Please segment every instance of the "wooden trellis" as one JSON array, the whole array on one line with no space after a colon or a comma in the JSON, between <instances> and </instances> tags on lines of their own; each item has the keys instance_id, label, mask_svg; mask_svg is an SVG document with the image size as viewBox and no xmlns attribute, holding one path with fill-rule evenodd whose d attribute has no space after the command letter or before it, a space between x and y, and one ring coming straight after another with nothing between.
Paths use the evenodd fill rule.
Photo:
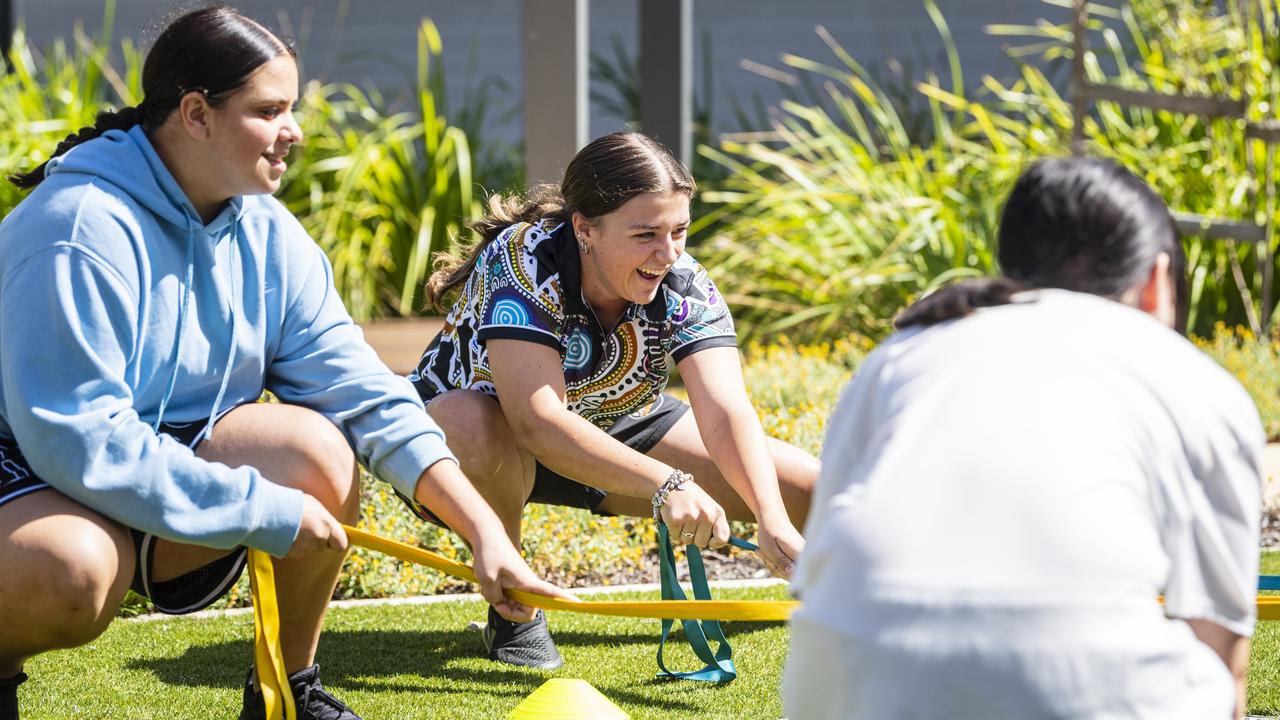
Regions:
<instances>
[{"instance_id":1,"label":"wooden trellis","mask_svg":"<svg viewBox=\"0 0 1280 720\"><path fill-rule=\"evenodd\" d=\"M1274 240L1275 174L1273 146L1280 142L1280 120L1249 120L1248 115L1249 99L1245 66L1250 58L1242 57L1236 72L1239 97L1165 93L1130 89L1107 83L1094 83L1086 76L1085 59L1088 48L1087 28L1088 4L1085 0L1072 0L1073 54L1070 93L1073 115L1072 154L1085 154L1084 119L1095 102L1107 101L1126 106L1194 115L1209 119L1222 118L1234 120L1243 125L1246 170L1250 180L1250 205L1256 211L1259 207L1257 171L1253 140L1261 140L1266 149L1263 176L1262 220L1213 218L1190 213L1174 212L1180 233L1231 243L1251 243L1255 245L1259 264L1262 269L1261 314L1259 319L1249 302L1244 303L1250 320L1259 336L1264 337L1271 324L1275 244ZM1228 0L1228 7L1234 7L1243 23L1246 38L1255 8L1252 0Z\"/></svg>"}]
</instances>

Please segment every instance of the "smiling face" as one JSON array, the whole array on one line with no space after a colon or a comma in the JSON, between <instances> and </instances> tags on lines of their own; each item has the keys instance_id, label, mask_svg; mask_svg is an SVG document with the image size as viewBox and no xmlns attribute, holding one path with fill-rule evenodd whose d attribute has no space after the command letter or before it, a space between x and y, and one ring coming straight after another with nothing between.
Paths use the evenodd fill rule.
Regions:
<instances>
[{"instance_id":1,"label":"smiling face","mask_svg":"<svg viewBox=\"0 0 1280 720\"><path fill-rule=\"evenodd\" d=\"M228 97L220 107L210 108L208 117L207 172L210 187L217 189L222 201L240 195L275 193L287 166L284 160L291 146L302 141L302 132L294 118L293 109L297 101L299 80L296 62L289 55L279 55L258 68L241 88Z\"/></svg>"},{"instance_id":2,"label":"smiling face","mask_svg":"<svg viewBox=\"0 0 1280 720\"><path fill-rule=\"evenodd\" d=\"M597 218L587 219L578 212L573 215L573 223L582 262L582 288L584 296L604 324L613 324L630 303L645 305L653 300L665 275L684 251L690 218L690 196L681 192L643 193L632 198L615 210Z\"/></svg>"}]
</instances>

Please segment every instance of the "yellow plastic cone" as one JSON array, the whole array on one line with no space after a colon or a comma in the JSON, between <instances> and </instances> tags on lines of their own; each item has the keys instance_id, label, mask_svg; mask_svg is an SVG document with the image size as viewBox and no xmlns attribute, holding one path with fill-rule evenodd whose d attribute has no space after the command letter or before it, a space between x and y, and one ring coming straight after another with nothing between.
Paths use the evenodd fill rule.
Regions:
<instances>
[{"instance_id":1,"label":"yellow plastic cone","mask_svg":"<svg viewBox=\"0 0 1280 720\"><path fill-rule=\"evenodd\" d=\"M630 716L615 705L588 682L580 679L555 678L549 680L532 693L513 710L506 720L628 720Z\"/></svg>"}]
</instances>

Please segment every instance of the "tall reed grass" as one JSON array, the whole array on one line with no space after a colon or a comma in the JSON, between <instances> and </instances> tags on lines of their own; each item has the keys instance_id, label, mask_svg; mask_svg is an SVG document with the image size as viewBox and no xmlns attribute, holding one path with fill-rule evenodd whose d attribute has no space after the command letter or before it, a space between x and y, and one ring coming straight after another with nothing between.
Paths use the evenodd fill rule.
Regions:
<instances>
[{"instance_id":1,"label":"tall reed grass","mask_svg":"<svg viewBox=\"0 0 1280 720\"><path fill-rule=\"evenodd\" d=\"M1036 157L1067 154L1072 124L1070 104L1051 77L1072 51L1066 0L1046 0L1062 22L1044 20L1032 27L992 26L991 34L1025 39L1009 51L1019 63L1018 76L1002 80L987 76L969 91L944 18L931 0L925 0L949 59L947 77L931 76L915 88L928 102L929 127L912 132L896 102L828 31L816 29L831 53L826 62L785 54L779 74L807 76L824 94L812 103L788 99L778 104L770 128L727 136L699 151L731 170L722 185L705 198L719 207L695 223L693 233L709 231L699 250L750 334L765 338L787 335L801 342L854 335L877 339L889 331L894 314L915 298L959 276L993 273L993 245L1001 200L1024 165ZM1215 4L1181 0L1135 0L1114 8L1092 3L1092 31L1102 37L1085 62L1091 79L1168 92L1249 92L1253 117L1275 117L1280 47L1277 0L1262 0L1250 34L1241 31L1239 19ZM1120 160L1154 186L1175 209L1229 217L1262 218L1262 209L1252 200L1258 188L1245 170L1242 128L1227 121L1122 108L1102 102L1084 123L1091 153ZM1260 282L1255 249L1186 237L1192 277L1192 328L1207 336L1217 321L1257 327L1258 310Z\"/></svg>"},{"instance_id":2,"label":"tall reed grass","mask_svg":"<svg viewBox=\"0 0 1280 720\"><path fill-rule=\"evenodd\" d=\"M422 310L421 289L429 273L431 254L445 248L478 211L474 163L480 152L445 110L441 37L428 18L419 28L416 82L409 107L397 111L379 92L351 84L310 82L303 87L298 116L307 140L292 152L291 167L278 194L328 254L334 266L336 284L352 315L359 321L390 315L412 315ZM9 52L12 71L0 76L0 163L7 173L30 168L44 161L64 136L92 123L98 110L134 105L141 100L142 51L129 39L113 44L114 1L104 7L104 27L100 36L92 39L77 25L70 41L58 40L40 52L18 31ZM456 114L475 128L483 124L486 97L482 94ZM24 197L8 183L0 183L0 217ZM503 170L502 181L510 181L510 170Z\"/></svg>"}]
</instances>

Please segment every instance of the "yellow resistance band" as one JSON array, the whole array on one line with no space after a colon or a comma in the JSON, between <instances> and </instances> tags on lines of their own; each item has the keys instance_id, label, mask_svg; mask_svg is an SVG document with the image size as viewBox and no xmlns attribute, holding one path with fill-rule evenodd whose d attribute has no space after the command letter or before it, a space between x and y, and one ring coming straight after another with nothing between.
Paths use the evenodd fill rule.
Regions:
<instances>
[{"instance_id":1,"label":"yellow resistance band","mask_svg":"<svg viewBox=\"0 0 1280 720\"><path fill-rule=\"evenodd\" d=\"M691 620L785 621L799 605L799 601L730 601L712 600L615 602L611 601L578 601L564 600L517 590L507 590L507 595L513 599L530 606L546 609L625 617ZM421 549L350 527L343 526L351 544L378 551L405 561L426 566L474 583L476 578L470 567Z\"/></svg>"},{"instance_id":2,"label":"yellow resistance band","mask_svg":"<svg viewBox=\"0 0 1280 720\"><path fill-rule=\"evenodd\" d=\"M285 666L279 637L280 627L272 560L266 552L249 548L250 580L253 599L254 633L254 665L265 707L267 720L296 720L296 709Z\"/></svg>"},{"instance_id":3,"label":"yellow resistance band","mask_svg":"<svg viewBox=\"0 0 1280 720\"><path fill-rule=\"evenodd\" d=\"M1273 621L1280 620L1280 596L1259 596L1257 599L1257 619L1260 621Z\"/></svg>"},{"instance_id":4,"label":"yellow resistance band","mask_svg":"<svg viewBox=\"0 0 1280 720\"><path fill-rule=\"evenodd\" d=\"M547 609L625 617L686 620L784 621L799 607L799 601L735 601L705 600L616 602L612 601L569 601L517 590L507 590L510 597L527 605ZM255 662L267 710L267 720L295 720L295 712L279 643L279 622L270 557L252 548L249 552L251 571L251 587L254 599ZM471 567L428 551L344 525L350 543L386 554L408 562L423 565L473 583L477 581ZM1263 621L1280 620L1280 596L1259 596L1257 600L1258 620ZM263 678L262 667L270 670Z\"/></svg>"}]
</instances>

